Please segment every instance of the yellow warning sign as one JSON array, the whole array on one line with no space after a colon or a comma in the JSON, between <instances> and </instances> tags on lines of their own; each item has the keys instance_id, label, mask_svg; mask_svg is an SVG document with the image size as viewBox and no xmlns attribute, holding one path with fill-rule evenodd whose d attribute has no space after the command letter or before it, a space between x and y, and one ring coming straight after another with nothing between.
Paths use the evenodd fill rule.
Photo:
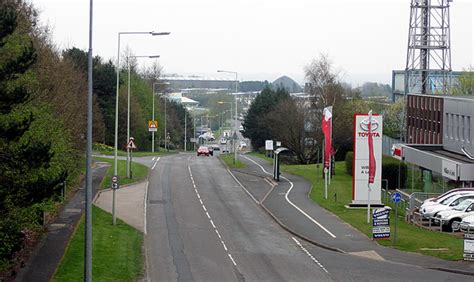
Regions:
<instances>
[{"instance_id":1,"label":"yellow warning sign","mask_svg":"<svg viewBox=\"0 0 474 282\"><path fill-rule=\"evenodd\" d=\"M156 131L157 131L158 125L158 121L156 120L149 120L148 123L149 132Z\"/></svg>"}]
</instances>

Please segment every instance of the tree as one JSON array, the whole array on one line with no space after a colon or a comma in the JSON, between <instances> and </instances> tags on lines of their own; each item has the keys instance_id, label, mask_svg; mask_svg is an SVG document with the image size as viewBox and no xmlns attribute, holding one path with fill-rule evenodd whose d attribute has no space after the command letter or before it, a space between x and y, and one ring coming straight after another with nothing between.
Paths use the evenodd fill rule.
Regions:
<instances>
[{"instance_id":1,"label":"tree","mask_svg":"<svg viewBox=\"0 0 474 282\"><path fill-rule=\"evenodd\" d=\"M262 91L256 98L251 105L246 116L243 124L244 130L244 136L251 139L252 146L257 149L263 147L266 139L272 139L271 131L265 122L264 116L273 110L276 105L281 101L289 98L290 97L287 91L283 89L272 90L270 87L265 87Z\"/></svg>"},{"instance_id":2,"label":"tree","mask_svg":"<svg viewBox=\"0 0 474 282\"><path fill-rule=\"evenodd\" d=\"M328 57L324 55L320 55L318 59L313 60L305 69L306 84L305 91L310 97L310 102L314 118L311 122L318 132L320 137L317 143L322 144L322 139L323 135L320 129L323 109L329 106L333 106L333 142L334 148L337 152L339 147L348 147L346 135L347 131L336 126L339 124L346 126L348 117L352 117L354 112L350 109L344 108L347 101L346 97L353 95L345 89L340 81L337 73L333 71L332 63L329 61Z\"/></svg>"},{"instance_id":3,"label":"tree","mask_svg":"<svg viewBox=\"0 0 474 282\"><path fill-rule=\"evenodd\" d=\"M317 139L316 132L309 120L313 120L311 108L307 104L305 99L296 100L288 97L288 98L282 100L275 106L273 110L264 117L265 123L270 130L272 135L276 140L281 141L284 146L293 151L299 163L306 164L316 159L318 147L315 141Z\"/></svg>"},{"instance_id":4,"label":"tree","mask_svg":"<svg viewBox=\"0 0 474 282\"><path fill-rule=\"evenodd\" d=\"M474 93L474 67L470 66L468 70L466 70L459 76L458 80L458 84L454 87L453 86L452 93L454 95L473 95Z\"/></svg>"},{"instance_id":5,"label":"tree","mask_svg":"<svg viewBox=\"0 0 474 282\"><path fill-rule=\"evenodd\" d=\"M404 122L405 122L403 110L405 101L405 99L399 98L395 103L391 104L387 111L385 112L384 119L383 130L383 134L397 139L401 137L400 135L404 127Z\"/></svg>"},{"instance_id":6,"label":"tree","mask_svg":"<svg viewBox=\"0 0 474 282\"><path fill-rule=\"evenodd\" d=\"M38 61L38 57L31 34L32 28L36 23L35 14L31 7L21 1L0 1L0 212L2 216L0 220L0 269L8 267L14 253L21 248L25 232L37 225L39 218L36 208L42 203L58 192L59 184L65 180L68 173L66 167L68 160L63 160L69 149L67 135L63 133L62 123L58 122L47 105L31 102L38 93L38 81L33 70L33 65Z\"/></svg>"}]
</instances>

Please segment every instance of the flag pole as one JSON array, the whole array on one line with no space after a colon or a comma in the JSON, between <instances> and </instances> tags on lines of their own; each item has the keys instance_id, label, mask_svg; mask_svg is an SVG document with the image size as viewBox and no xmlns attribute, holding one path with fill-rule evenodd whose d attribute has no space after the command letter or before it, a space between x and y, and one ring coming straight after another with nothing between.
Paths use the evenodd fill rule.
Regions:
<instances>
[{"instance_id":1,"label":"flag pole","mask_svg":"<svg viewBox=\"0 0 474 282\"><path fill-rule=\"evenodd\" d=\"M331 145L329 159L329 167L328 171L329 175L328 178L328 182L329 186L331 184L332 168L332 123L333 119L331 118L330 126L329 129L329 133ZM330 108L331 114L332 116L332 105L331 107L327 107Z\"/></svg>"},{"instance_id":2,"label":"flag pole","mask_svg":"<svg viewBox=\"0 0 474 282\"><path fill-rule=\"evenodd\" d=\"M369 225L370 221L370 209L371 205L370 200L370 194L371 190L370 185L370 169L371 171L370 156L371 152L369 147L369 165L368 182L368 186L367 184L368 190L367 189L368 194L367 197L368 201L367 208L367 222ZM372 123L372 110L370 110L368 114L368 131L369 137L367 138L372 138L369 136L373 133L371 131ZM369 146L370 148L370 143Z\"/></svg>"}]
</instances>

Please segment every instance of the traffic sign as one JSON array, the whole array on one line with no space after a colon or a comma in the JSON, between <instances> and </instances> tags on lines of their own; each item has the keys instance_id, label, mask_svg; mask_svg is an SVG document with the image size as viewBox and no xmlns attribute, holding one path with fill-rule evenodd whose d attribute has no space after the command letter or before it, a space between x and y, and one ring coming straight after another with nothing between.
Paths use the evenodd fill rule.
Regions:
<instances>
[{"instance_id":1,"label":"traffic sign","mask_svg":"<svg viewBox=\"0 0 474 282\"><path fill-rule=\"evenodd\" d=\"M401 194L398 192L396 192L392 194L391 197L392 202L397 203L401 201Z\"/></svg>"},{"instance_id":2,"label":"traffic sign","mask_svg":"<svg viewBox=\"0 0 474 282\"><path fill-rule=\"evenodd\" d=\"M130 139L126 147L128 149L137 149L137 148L134 142L134 138L132 137L130 137Z\"/></svg>"},{"instance_id":3,"label":"traffic sign","mask_svg":"<svg viewBox=\"0 0 474 282\"><path fill-rule=\"evenodd\" d=\"M113 177L112 175L111 182L111 188L114 189L114 190L119 188L118 177L119 176L115 175Z\"/></svg>"},{"instance_id":4,"label":"traffic sign","mask_svg":"<svg viewBox=\"0 0 474 282\"><path fill-rule=\"evenodd\" d=\"M149 120L148 122L148 126L149 132L156 132L158 127L158 121L156 120Z\"/></svg>"}]
</instances>

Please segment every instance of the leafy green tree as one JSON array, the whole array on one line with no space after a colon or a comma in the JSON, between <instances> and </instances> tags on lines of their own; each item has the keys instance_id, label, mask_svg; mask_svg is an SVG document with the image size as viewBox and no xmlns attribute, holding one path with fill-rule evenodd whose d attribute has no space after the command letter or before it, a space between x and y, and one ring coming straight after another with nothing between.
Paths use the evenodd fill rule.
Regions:
<instances>
[{"instance_id":1,"label":"leafy green tree","mask_svg":"<svg viewBox=\"0 0 474 282\"><path fill-rule=\"evenodd\" d=\"M466 70L459 76L458 81L458 85L454 86L452 90L453 95L474 95L474 69L472 66L467 70Z\"/></svg>"},{"instance_id":2,"label":"leafy green tree","mask_svg":"<svg viewBox=\"0 0 474 282\"><path fill-rule=\"evenodd\" d=\"M30 103L38 85L32 67L37 59L33 41L29 33L35 19L31 17L32 13L22 1L1 1L0 6L0 212L2 216L0 220L0 269L8 267L14 253L20 249L25 235L39 220L36 207L53 196L57 192L58 184L66 179L67 173L62 162L62 153L68 150L68 141L61 132L61 123L53 127L55 120L47 107Z\"/></svg>"},{"instance_id":3,"label":"leafy green tree","mask_svg":"<svg viewBox=\"0 0 474 282\"><path fill-rule=\"evenodd\" d=\"M272 139L272 133L265 121L265 115L271 112L280 101L287 99L290 97L289 93L285 90L280 88L275 91L267 86L262 91L256 98L251 105L246 116L243 124L244 130L244 136L251 139L252 147L256 149L263 147L265 144L265 140Z\"/></svg>"}]
</instances>

